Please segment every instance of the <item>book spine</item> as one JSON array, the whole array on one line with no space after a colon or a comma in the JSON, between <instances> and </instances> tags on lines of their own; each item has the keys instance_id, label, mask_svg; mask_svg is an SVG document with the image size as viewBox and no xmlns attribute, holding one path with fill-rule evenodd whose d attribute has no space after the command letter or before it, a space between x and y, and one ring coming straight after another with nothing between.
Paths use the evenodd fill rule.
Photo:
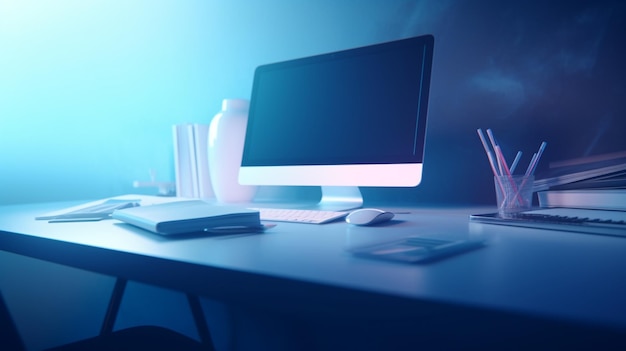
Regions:
<instances>
[{"instance_id":1,"label":"book spine","mask_svg":"<svg viewBox=\"0 0 626 351\"><path fill-rule=\"evenodd\" d=\"M574 190L566 190L562 191L542 191L537 193L540 207L548 208L555 207L592 209L613 210L626 210L626 190L599 190L595 191L589 190L582 190L578 191Z\"/></svg>"},{"instance_id":2,"label":"book spine","mask_svg":"<svg viewBox=\"0 0 626 351\"><path fill-rule=\"evenodd\" d=\"M198 171L197 162L197 157L194 125L191 124L186 125L187 141L187 149L189 161L191 178L191 193L190 197L197 198L199 197Z\"/></svg>"},{"instance_id":3,"label":"book spine","mask_svg":"<svg viewBox=\"0 0 626 351\"><path fill-rule=\"evenodd\" d=\"M174 161L175 165L176 191L178 197L194 197L194 188L192 176L192 162L190 156L188 126L183 124L182 124L173 126Z\"/></svg>"},{"instance_id":4,"label":"book spine","mask_svg":"<svg viewBox=\"0 0 626 351\"><path fill-rule=\"evenodd\" d=\"M195 149L197 173L198 189L198 196L201 198L211 198L214 196L209 171L208 148L208 140L209 124L195 124L194 127Z\"/></svg>"}]
</instances>

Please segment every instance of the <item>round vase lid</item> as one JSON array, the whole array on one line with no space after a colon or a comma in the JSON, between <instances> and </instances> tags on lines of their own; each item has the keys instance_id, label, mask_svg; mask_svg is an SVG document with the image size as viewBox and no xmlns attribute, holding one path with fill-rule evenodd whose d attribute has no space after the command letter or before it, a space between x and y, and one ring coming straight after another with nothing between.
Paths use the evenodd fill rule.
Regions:
<instances>
[{"instance_id":1,"label":"round vase lid","mask_svg":"<svg viewBox=\"0 0 626 351\"><path fill-rule=\"evenodd\" d=\"M222 102L222 110L227 111L244 111L248 110L249 106L249 101L246 99L224 99Z\"/></svg>"}]
</instances>

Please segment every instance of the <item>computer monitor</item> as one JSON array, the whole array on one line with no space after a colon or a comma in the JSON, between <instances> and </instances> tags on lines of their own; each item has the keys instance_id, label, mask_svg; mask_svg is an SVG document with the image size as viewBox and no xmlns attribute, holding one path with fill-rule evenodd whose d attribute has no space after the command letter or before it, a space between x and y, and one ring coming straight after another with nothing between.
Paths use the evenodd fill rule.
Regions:
<instances>
[{"instance_id":1,"label":"computer monitor","mask_svg":"<svg viewBox=\"0 0 626 351\"><path fill-rule=\"evenodd\" d=\"M239 175L239 183L249 185L322 186L322 198L318 207L325 209L348 209L360 207L363 201L359 187L416 187L421 181L422 175L427 113L434 41L431 34L374 45L259 66L255 71L243 155Z\"/></svg>"}]
</instances>

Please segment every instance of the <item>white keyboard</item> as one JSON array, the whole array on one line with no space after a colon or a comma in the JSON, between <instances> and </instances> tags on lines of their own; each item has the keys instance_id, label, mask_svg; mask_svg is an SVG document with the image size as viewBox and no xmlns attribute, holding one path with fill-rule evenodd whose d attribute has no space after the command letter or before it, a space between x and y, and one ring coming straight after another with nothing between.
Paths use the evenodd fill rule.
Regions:
<instances>
[{"instance_id":1,"label":"white keyboard","mask_svg":"<svg viewBox=\"0 0 626 351\"><path fill-rule=\"evenodd\" d=\"M270 208L251 208L259 211L261 220L272 221L291 222L317 224L324 224L341 218L346 216L349 212L344 212L321 210L282 209Z\"/></svg>"}]
</instances>

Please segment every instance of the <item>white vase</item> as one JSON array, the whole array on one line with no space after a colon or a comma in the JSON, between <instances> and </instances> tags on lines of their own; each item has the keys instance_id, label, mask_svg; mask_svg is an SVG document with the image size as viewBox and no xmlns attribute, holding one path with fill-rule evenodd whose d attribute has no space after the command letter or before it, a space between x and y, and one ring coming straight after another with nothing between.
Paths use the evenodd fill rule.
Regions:
<instances>
[{"instance_id":1,"label":"white vase","mask_svg":"<svg viewBox=\"0 0 626 351\"><path fill-rule=\"evenodd\" d=\"M244 99L224 99L222 103L222 110L214 116L210 124L208 144L209 166L210 176L214 193L218 202L227 203L243 203L250 202L256 193L258 187L241 185L238 181L238 174L242 158L248 112L249 101Z\"/></svg>"}]
</instances>

